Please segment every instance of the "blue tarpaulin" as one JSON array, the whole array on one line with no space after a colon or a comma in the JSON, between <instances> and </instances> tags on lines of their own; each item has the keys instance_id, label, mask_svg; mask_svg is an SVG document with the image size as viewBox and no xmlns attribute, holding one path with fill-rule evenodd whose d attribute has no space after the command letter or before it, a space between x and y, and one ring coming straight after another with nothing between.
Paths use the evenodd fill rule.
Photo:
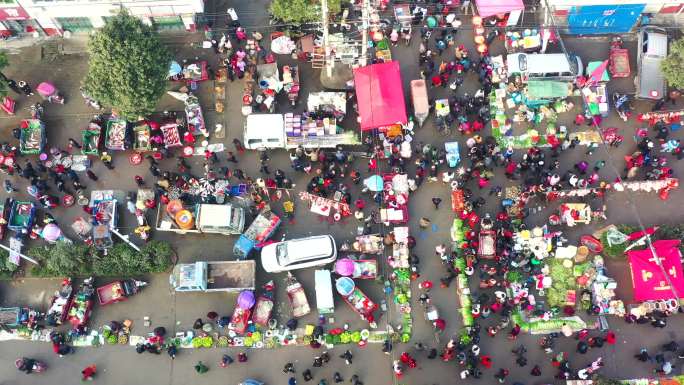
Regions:
<instances>
[{"instance_id":1,"label":"blue tarpaulin","mask_svg":"<svg viewBox=\"0 0 684 385\"><path fill-rule=\"evenodd\" d=\"M580 6L572 7L568 15L568 23L570 34L609 34L629 32L637 21L646 5L644 4L630 4L628 5L602 5Z\"/></svg>"}]
</instances>

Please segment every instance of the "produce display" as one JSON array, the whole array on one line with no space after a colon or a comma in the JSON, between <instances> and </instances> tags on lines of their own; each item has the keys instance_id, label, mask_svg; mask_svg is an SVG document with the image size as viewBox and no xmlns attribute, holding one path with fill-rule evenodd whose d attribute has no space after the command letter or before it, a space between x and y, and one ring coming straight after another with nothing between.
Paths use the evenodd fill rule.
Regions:
<instances>
[{"instance_id":1,"label":"produce display","mask_svg":"<svg viewBox=\"0 0 684 385\"><path fill-rule=\"evenodd\" d=\"M27 120L23 120L20 124L21 131L20 132L20 152L23 154L37 154L42 152L46 140L45 133L45 128L41 120L35 119L31 119Z\"/></svg>"},{"instance_id":2,"label":"produce display","mask_svg":"<svg viewBox=\"0 0 684 385\"><path fill-rule=\"evenodd\" d=\"M100 145L101 137L101 127L97 123L91 122L88 127L82 131L82 153L85 155L95 155L99 154Z\"/></svg>"},{"instance_id":3,"label":"produce display","mask_svg":"<svg viewBox=\"0 0 684 385\"><path fill-rule=\"evenodd\" d=\"M177 147L182 145L177 124L173 123L169 123L164 125L160 128L162 132L164 139L165 147L168 148L173 147Z\"/></svg>"},{"instance_id":4,"label":"produce display","mask_svg":"<svg viewBox=\"0 0 684 385\"><path fill-rule=\"evenodd\" d=\"M195 135L202 134L205 129L205 123L203 117L202 110L198 99L193 96L189 96L185 103L185 110L187 118L188 129Z\"/></svg>"},{"instance_id":5,"label":"produce display","mask_svg":"<svg viewBox=\"0 0 684 385\"><path fill-rule=\"evenodd\" d=\"M134 149L140 151L148 151L152 148L150 139L151 135L151 131L149 125L144 123L137 126L133 129L134 133Z\"/></svg>"},{"instance_id":6,"label":"produce display","mask_svg":"<svg viewBox=\"0 0 684 385\"><path fill-rule=\"evenodd\" d=\"M127 123L125 120L116 119L112 119L107 122L107 128L105 145L107 149L114 150L125 150L125 143Z\"/></svg>"}]
</instances>

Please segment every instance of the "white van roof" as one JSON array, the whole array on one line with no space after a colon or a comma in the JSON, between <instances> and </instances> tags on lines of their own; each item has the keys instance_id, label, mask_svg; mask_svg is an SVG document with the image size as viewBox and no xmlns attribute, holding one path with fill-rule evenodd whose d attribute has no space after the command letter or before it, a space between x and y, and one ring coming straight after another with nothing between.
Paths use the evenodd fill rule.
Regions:
<instances>
[{"instance_id":1,"label":"white van roof","mask_svg":"<svg viewBox=\"0 0 684 385\"><path fill-rule=\"evenodd\" d=\"M663 29L657 28L645 28L645 31L648 35L648 39L647 50L646 55L652 55L657 57L662 58L667 56L668 46L668 38L666 34Z\"/></svg>"},{"instance_id":2,"label":"white van roof","mask_svg":"<svg viewBox=\"0 0 684 385\"><path fill-rule=\"evenodd\" d=\"M245 138L277 138L284 137L284 118L282 114L251 114L247 116L245 128Z\"/></svg>"},{"instance_id":3,"label":"white van roof","mask_svg":"<svg viewBox=\"0 0 684 385\"><path fill-rule=\"evenodd\" d=\"M315 270L316 305L319 309L334 308L333 290L332 285L331 275L329 270Z\"/></svg>"},{"instance_id":4,"label":"white van roof","mask_svg":"<svg viewBox=\"0 0 684 385\"><path fill-rule=\"evenodd\" d=\"M565 54L537 54L515 53L507 55L507 65L509 73L519 73L562 72L572 72L568 59Z\"/></svg>"},{"instance_id":5,"label":"white van roof","mask_svg":"<svg viewBox=\"0 0 684 385\"><path fill-rule=\"evenodd\" d=\"M334 248L332 236L327 235L323 235L319 236L315 236L291 240L285 242L287 245L287 254L288 264L304 262L322 255L329 255L333 253Z\"/></svg>"},{"instance_id":6,"label":"white van roof","mask_svg":"<svg viewBox=\"0 0 684 385\"><path fill-rule=\"evenodd\" d=\"M198 208L200 209L199 222L200 227L212 227L216 228L227 227L230 225L231 218L232 216L233 206L229 204L203 204Z\"/></svg>"}]
</instances>

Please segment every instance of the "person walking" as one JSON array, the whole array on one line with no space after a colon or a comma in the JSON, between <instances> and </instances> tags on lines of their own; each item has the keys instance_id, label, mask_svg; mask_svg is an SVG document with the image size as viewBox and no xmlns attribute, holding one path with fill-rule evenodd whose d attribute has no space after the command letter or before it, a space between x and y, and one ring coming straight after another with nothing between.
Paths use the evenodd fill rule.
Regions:
<instances>
[{"instance_id":1,"label":"person walking","mask_svg":"<svg viewBox=\"0 0 684 385\"><path fill-rule=\"evenodd\" d=\"M75 148L77 149L81 149L82 147L76 140L72 138L68 138L68 146L69 150L71 150Z\"/></svg>"},{"instance_id":2,"label":"person walking","mask_svg":"<svg viewBox=\"0 0 684 385\"><path fill-rule=\"evenodd\" d=\"M349 350L347 350L339 357L345 359L346 366L347 365L351 365L353 356L351 351Z\"/></svg>"},{"instance_id":3,"label":"person walking","mask_svg":"<svg viewBox=\"0 0 684 385\"><path fill-rule=\"evenodd\" d=\"M30 85L28 85L28 83L22 80L18 82L18 85L21 91L27 96L32 96L35 94L34 93Z\"/></svg>"},{"instance_id":4,"label":"person walking","mask_svg":"<svg viewBox=\"0 0 684 385\"><path fill-rule=\"evenodd\" d=\"M434 206L435 206L435 210L439 210L439 206L442 201L443 200L439 197L434 197L431 199Z\"/></svg>"},{"instance_id":5,"label":"person walking","mask_svg":"<svg viewBox=\"0 0 684 385\"><path fill-rule=\"evenodd\" d=\"M239 139L235 138L233 140L233 144L235 148L236 152L237 150L239 154L243 154L245 151L245 149L242 143Z\"/></svg>"},{"instance_id":6,"label":"person walking","mask_svg":"<svg viewBox=\"0 0 684 385\"><path fill-rule=\"evenodd\" d=\"M100 157L101 160L104 164L109 170L114 170L114 167L112 163L112 157L106 152L102 152L101 156Z\"/></svg>"},{"instance_id":7,"label":"person walking","mask_svg":"<svg viewBox=\"0 0 684 385\"><path fill-rule=\"evenodd\" d=\"M86 172L87 177L93 181L98 181L98 177L96 175L92 170L88 169Z\"/></svg>"},{"instance_id":8,"label":"person walking","mask_svg":"<svg viewBox=\"0 0 684 385\"><path fill-rule=\"evenodd\" d=\"M136 175L135 174L134 179L138 187L143 187L145 184L145 182L142 176L138 175Z\"/></svg>"},{"instance_id":9,"label":"person walking","mask_svg":"<svg viewBox=\"0 0 684 385\"><path fill-rule=\"evenodd\" d=\"M194 367L195 371L199 374L203 374L209 371L209 369L202 361L198 361L198 362Z\"/></svg>"},{"instance_id":10,"label":"person walking","mask_svg":"<svg viewBox=\"0 0 684 385\"><path fill-rule=\"evenodd\" d=\"M96 365L92 365L88 366L82 370L82 381L92 381L96 373Z\"/></svg>"}]
</instances>

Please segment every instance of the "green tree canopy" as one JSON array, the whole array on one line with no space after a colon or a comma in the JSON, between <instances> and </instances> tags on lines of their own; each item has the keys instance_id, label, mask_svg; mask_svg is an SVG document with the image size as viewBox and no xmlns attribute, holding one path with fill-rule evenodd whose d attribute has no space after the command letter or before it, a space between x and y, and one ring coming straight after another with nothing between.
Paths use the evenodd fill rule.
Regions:
<instances>
[{"instance_id":1,"label":"green tree canopy","mask_svg":"<svg viewBox=\"0 0 684 385\"><path fill-rule=\"evenodd\" d=\"M661 69L669 85L674 88L680 89L684 89L684 38L682 38L670 45L670 52L666 59L661 63Z\"/></svg>"},{"instance_id":2,"label":"green tree canopy","mask_svg":"<svg viewBox=\"0 0 684 385\"><path fill-rule=\"evenodd\" d=\"M161 43L156 32L149 26L143 24L141 20L123 11L116 16L108 20L105 26L94 34L88 42L89 60L89 68L84 83L85 90L94 98L105 105L117 110L121 115L130 118L147 115L154 111L157 103L166 90L168 72L171 56L167 49Z\"/></svg>"},{"instance_id":3,"label":"green tree canopy","mask_svg":"<svg viewBox=\"0 0 684 385\"><path fill-rule=\"evenodd\" d=\"M3 69L9 65L8 57L6 51L0 50L0 75L0 89L0 97L8 96L8 88L7 81L4 74L2 73Z\"/></svg>"},{"instance_id":4,"label":"green tree canopy","mask_svg":"<svg viewBox=\"0 0 684 385\"><path fill-rule=\"evenodd\" d=\"M299 24L310 22L315 22L320 20L320 0L274 0L271 4L270 11L275 18L283 22ZM341 2L347 0L328 0L328 9L330 14L335 14L341 12Z\"/></svg>"}]
</instances>

